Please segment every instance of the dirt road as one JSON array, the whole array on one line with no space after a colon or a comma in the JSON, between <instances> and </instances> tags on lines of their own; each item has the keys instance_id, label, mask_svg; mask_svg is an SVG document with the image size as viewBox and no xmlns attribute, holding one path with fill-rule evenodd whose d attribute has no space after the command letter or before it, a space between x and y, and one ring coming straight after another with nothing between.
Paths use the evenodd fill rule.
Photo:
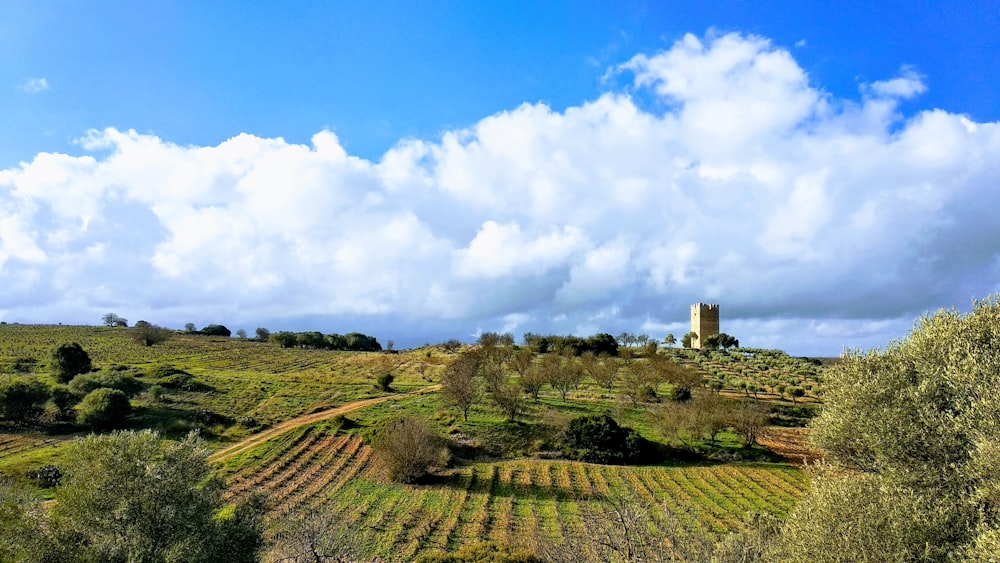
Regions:
<instances>
[{"instance_id":1,"label":"dirt road","mask_svg":"<svg viewBox=\"0 0 1000 563\"><path fill-rule=\"evenodd\" d=\"M391 395L357 401L326 410L302 416L288 420L252 436L238 443L229 446L212 454L207 458L210 463L219 462L246 451L262 443L302 426L325 420L383 402L402 399L439 390L441 385L433 385L413 392Z\"/></svg>"}]
</instances>

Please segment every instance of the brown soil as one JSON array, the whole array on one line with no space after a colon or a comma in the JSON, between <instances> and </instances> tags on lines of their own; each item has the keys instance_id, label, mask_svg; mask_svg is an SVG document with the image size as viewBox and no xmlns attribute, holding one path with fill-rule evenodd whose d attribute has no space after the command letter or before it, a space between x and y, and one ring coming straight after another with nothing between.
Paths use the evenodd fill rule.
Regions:
<instances>
[{"instance_id":1,"label":"brown soil","mask_svg":"<svg viewBox=\"0 0 1000 563\"><path fill-rule=\"evenodd\" d=\"M823 452L810 447L807 442L809 428L769 427L757 440L758 444L776 453L791 463L798 465L804 465L823 458Z\"/></svg>"},{"instance_id":2,"label":"brown soil","mask_svg":"<svg viewBox=\"0 0 1000 563\"><path fill-rule=\"evenodd\" d=\"M238 443L222 449L209 456L208 461L213 463L222 461L252 448L262 443L300 427L325 420L373 405L392 400L397 400L439 390L441 385L433 385L413 392L357 401L315 413L302 416L288 420L252 436Z\"/></svg>"}]
</instances>

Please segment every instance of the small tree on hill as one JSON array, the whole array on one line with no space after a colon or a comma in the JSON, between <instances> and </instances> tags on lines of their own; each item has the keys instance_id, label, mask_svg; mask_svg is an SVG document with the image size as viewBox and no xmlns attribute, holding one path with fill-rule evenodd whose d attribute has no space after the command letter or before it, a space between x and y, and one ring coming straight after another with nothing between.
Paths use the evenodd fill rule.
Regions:
<instances>
[{"instance_id":1,"label":"small tree on hill","mask_svg":"<svg viewBox=\"0 0 1000 563\"><path fill-rule=\"evenodd\" d=\"M114 313L106 313L102 318L102 322L105 326L110 327L127 327L128 323L127 319L123 318L119 316Z\"/></svg>"},{"instance_id":2,"label":"small tree on hill","mask_svg":"<svg viewBox=\"0 0 1000 563\"><path fill-rule=\"evenodd\" d=\"M692 339L697 337L697 333L692 331L684 335L681 340L682 346L683 348L690 349L692 345Z\"/></svg>"},{"instance_id":3,"label":"small tree on hill","mask_svg":"<svg viewBox=\"0 0 1000 563\"><path fill-rule=\"evenodd\" d=\"M270 331L266 328L262 327L258 327L255 331L255 340L259 342L268 342L270 335Z\"/></svg>"},{"instance_id":4,"label":"small tree on hill","mask_svg":"<svg viewBox=\"0 0 1000 563\"><path fill-rule=\"evenodd\" d=\"M58 382L63 383L67 383L78 374L90 372L92 368L91 360L88 354L78 342L60 344L51 352L51 368Z\"/></svg>"},{"instance_id":5,"label":"small tree on hill","mask_svg":"<svg viewBox=\"0 0 1000 563\"><path fill-rule=\"evenodd\" d=\"M461 411L464 419L468 421L468 411L478 398L478 390L475 378L477 370L477 359L473 354L463 353L457 359L447 366L441 380L442 390L445 401Z\"/></svg>"}]
</instances>

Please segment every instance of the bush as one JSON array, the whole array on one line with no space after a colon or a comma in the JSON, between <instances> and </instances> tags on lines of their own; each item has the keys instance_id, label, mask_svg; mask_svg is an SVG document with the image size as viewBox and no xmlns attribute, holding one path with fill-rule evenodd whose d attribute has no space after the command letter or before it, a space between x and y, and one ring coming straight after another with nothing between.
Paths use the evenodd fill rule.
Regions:
<instances>
[{"instance_id":1,"label":"bush","mask_svg":"<svg viewBox=\"0 0 1000 563\"><path fill-rule=\"evenodd\" d=\"M201 329L200 334L211 336L231 337L231 331L223 325L211 324Z\"/></svg>"},{"instance_id":2,"label":"bush","mask_svg":"<svg viewBox=\"0 0 1000 563\"><path fill-rule=\"evenodd\" d=\"M144 346L151 346L166 341L173 333L171 330L151 324L145 321L138 321L130 332L130 337L136 342Z\"/></svg>"},{"instance_id":3,"label":"bush","mask_svg":"<svg viewBox=\"0 0 1000 563\"><path fill-rule=\"evenodd\" d=\"M395 378L393 374L389 373L382 373L377 376L376 381L379 388L384 391L388 392L392 391L391 385Z\"/></svg>"},{"instance_id":4,"label":"bush","mask_svg":"<svg viewBox=\"0 0 1000 563\"><path fill-rule=\"evenodd\" d=\"M82 425L89 426L96 430L105 430L120 426L131 413L131 405L125 393L116 389L100 388L89 393L80 403L77 418L77 422Z\"/></svg>"},{"instance_id":5,"label":"bush","mask_svg":"<svg viewBox=\"0 0 1000 563\"><path fill-rule=\"evenodd\" d=\"M51 352L51 368L56 378L59 383L68 383L74 376L91 371L92 367L91 359L88 354L79 343L65 343L58 346Z\"/></svg>"},{"instance_id":6,"label":"bush","mask_svg":"<svg viewBox=\"0 0 1000 563\"><path fill-rule=\"evenodd\" d=\"M442 439L434 433L424 421L410 417L402 417L390 421L381 430L374 443L374 452L388 478L394 481L405 483L414 483L429 473L433 467L446 465L447 459L447 449Z\"/></svg>"},{"instance_id":7,"label":"bush","mask_svg":"<svg viewBox=\"0 0 1000 563\"><path fill-rule=\"evenodd\" d=\"M76 375L69 383L69 390L78 395L85 395L96 389L102 388L117 389L129 395L136 393L143 385L130 374L115 370L104 370L100 372Z\"/></svg>"},{"instance_id":8,"label":"bush","mask_svg":"<svg viewBox=\"0 0 1000 563\"><path fill-rule=\"evenodd\" d=\"M569 458L596 463L623 464L636 464L648 462L652 456L652 445L631 428L622 427L609 415L591 415L577 418L571 421L564 432L564 454Z\"/></svg>"},{"instance_id":9,"label":"bush","mask_svg":"<svg viewBox=\"0 0 1000 563\"><path fill-rule=\"evenodd\" d=\"M50 396L49 388L42 383L34 380L20 379L15 379L0 388L0 416L9 421L17 423L24 423L34 421L42 414L46 402Z\"/></svg>"}]
</instances>

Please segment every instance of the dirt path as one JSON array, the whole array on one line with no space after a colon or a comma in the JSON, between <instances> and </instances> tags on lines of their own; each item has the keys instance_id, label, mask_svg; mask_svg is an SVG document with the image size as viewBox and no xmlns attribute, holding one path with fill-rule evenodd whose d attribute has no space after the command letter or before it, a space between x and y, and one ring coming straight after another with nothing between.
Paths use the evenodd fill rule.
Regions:
<instances>
[{"instance_id":1,"label":"dirt path","mask_svg":"<svg viewBox=\"0 0 1000 563\"><path fill-rule=\"evenodd\" d=\"M210 455L207 460L212 463L219 462L246 451L262 443L302 426L325 420L373 405L392 400L397 400L435 391L440 389L441 385L434 385L409 393L390 395L348 403L334 408L302 416L288 420L235 444L229 446Z\"/></svg>"}]
</instances>

